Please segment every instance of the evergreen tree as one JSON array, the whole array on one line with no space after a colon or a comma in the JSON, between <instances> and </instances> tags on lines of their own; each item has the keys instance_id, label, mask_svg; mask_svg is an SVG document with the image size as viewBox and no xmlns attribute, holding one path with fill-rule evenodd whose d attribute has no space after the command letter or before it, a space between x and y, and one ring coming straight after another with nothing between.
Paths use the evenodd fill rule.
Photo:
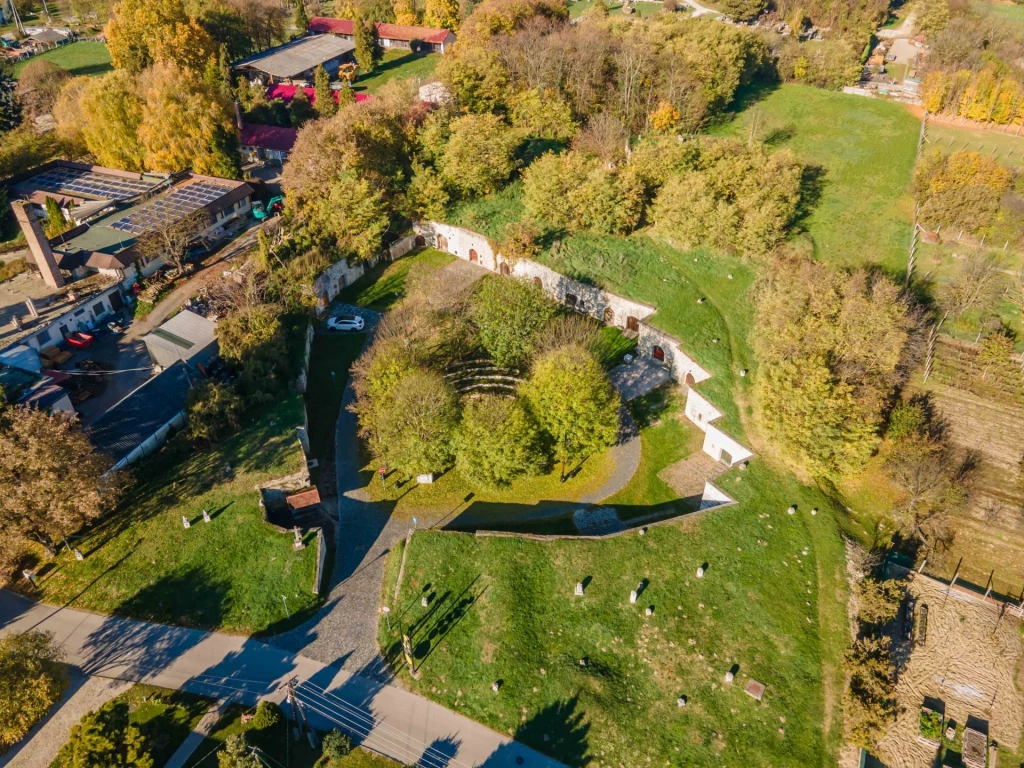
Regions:
<instances>
[{"instance_id":1,"label":"evergreen tree","mask_svg":"<svg viewBox=\"0 0 1024 768\"><path fill-rule=\"evenodd\" d=\"M339 108L356 102L355 94L351 87L347 86L344 86L337 92Z\"/></svg>"},{"instance_id":2,"label":"evergreen tree","mask_svg":"<svg viewBox=\"0 0 1024 768\"><path fill-rule=\"evenodd\" d=\"M298 0L294 18L294 22L297 29L301 34L305 32L309 24L309 19L305 5L304 0Z\"/></svg>"},{"instance_id":3,"label":"evergreen tree","mask_svg":"<svg viewBox=\"0 0 1024 768\"><path fill-rule=\"evenodd\" d=\"M299 128L316 115L305 88L298 88L289 106L291 126Z\"/></svg>"},{"instance_id":4,"label":"evergreen tree","mask_svg":"<svg viewBox=\"0 0 1024 768\"><path fill-rule=\"evenodd\" d=\"M21 122L22 109L15 93L17 83L4 69L0 68L0 133L12 130Z\"/></svg>"},{"instance_id":5,"label":"evergreen tree","mask_svg":"<svg viewBox=\"0 0 1024 768\"><path fill-rule=\"evenodd\" d=\"M604 0L595 0L594 4L591 9L591 12L598 16L606 17L610 14L608 8Z\"/></svg>"},{"instance_id":6,"label":"evergreen tree","mask_svg":"<svg viewBox=\"0 0 1024 768\"><path fill-rule=\"evenodd\" d=\"M323 66L319 65L315 71L314 80L314 107L319 117L330 117L337 113L338 107L335 101L333 91L331 87L330 78Z\"/></svg>"},{"instance_id":7,"label":"evergreen tree","mask_svg":"<svg viewBox=\"0 0 1024 768\"><path fill-rule=\"evenodd\" d=\"M361 14L356 14L354 21L355 55L356 60L363 75L371 73L382 56L379 42L377 38L376 27L372 22L367 23Z\"/></svg>"}]
</instances>

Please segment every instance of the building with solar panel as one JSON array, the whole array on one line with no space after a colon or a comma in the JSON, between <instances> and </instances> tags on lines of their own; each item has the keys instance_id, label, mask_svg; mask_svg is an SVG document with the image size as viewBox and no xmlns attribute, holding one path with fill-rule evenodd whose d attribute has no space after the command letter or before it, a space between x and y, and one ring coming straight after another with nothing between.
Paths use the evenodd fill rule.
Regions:
<instances>
[{"instance_id":1,"label":"building with solar panel","mask_svg":"<svg viewBox=\"0 0 1024 768\"><path fill-rule=\"evenodd\" d=\"M152 247L153 235L176 226L188 226L190 240L213 244L241 225L251 210L252 188L244 182L199 175L188 172L161 175L135 173L65 161L54 161L12 179L9 188L12 209L27 239L34 269L5 284L6 291L0 294L0 352L17 343L38 349L62 343L71 332L86 331L126 306L129 288L164 265L167 255ZM45 214L46 198L55 198L74 227L56 238L47 239L38 219Z\"/></svg>"}]
</instances>

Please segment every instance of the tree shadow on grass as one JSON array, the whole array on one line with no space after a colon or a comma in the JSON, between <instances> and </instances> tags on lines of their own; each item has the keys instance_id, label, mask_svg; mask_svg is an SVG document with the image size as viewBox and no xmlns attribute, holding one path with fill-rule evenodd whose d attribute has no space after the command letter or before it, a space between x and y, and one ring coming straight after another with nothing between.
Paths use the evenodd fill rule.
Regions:
<instances>
[{"instance_id":1,"label":"tree shadow on grass","mask_svg":"<svg viewBox=\"0 0 1024 768\"><path fill-rule=\"evenodd\" d=\"M575 768L587 765L592 760L589 751L589 724L578 707L578 696L549 704L517 729L514 735L515 742L500 747L482 763L480 768L506 768L535 762L523 745L553 757L568 766Z\"/></svg>"},{"instance_id":2,"label":"tree shadow on grass","mask_svg":"<svg viewBox=\"0 0 1024 768\"><path fill-rule=\"evenodd\" d=\"M827 184L826 179L827 171L824 167L816 165L806 165L802 168L800 183L800 198L797 208L794 223L800 227L815 210L823 197Z\"/></svg>"}]
</instances>

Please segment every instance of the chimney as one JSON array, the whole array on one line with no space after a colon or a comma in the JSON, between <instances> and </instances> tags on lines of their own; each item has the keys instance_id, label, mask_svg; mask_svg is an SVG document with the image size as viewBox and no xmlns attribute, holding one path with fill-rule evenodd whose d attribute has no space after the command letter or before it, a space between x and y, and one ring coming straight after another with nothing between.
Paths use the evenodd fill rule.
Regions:
<instances>
[{"instance_id":1,"label":"chimney","mask_svg":"<svg viewBox=\"0 0 1024 768\"><path fill-rule=\"evenodd\" d=\"M10 204L17 220L25 236L36 267L40 272L45 283L50 287L56 289L64 286L65 282L57 265L55 257L34 213L31 208L31 204L24 201L16 201Z\"/></svg>"},{"instance_id":2,"label":"chimney","mask_svg":"<svg viewBox=\"0 0 1024 768\"><path fill-rule=\"evenodd\" d=\"M239 131L243 130L244 126L244 121L240 104L240 102L236 99L234 102L234 109L236 124L236 126Z\"/></svg>"}]
</instances>

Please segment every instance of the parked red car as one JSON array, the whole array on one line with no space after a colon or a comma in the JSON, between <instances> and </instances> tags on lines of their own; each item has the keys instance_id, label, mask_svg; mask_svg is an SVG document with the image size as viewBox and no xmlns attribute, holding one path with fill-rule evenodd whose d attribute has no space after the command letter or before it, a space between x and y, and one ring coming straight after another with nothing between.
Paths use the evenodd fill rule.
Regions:
<instances>
[{"instance_id":1,"label":"parked red car","mask_svg":"<svg viewBox=\"0 0 1024 768\"><path fill-rule=\"evenodd\" d=\"M95 337L91 334L77 331L68 335L65 340L69 346L79 349L84 349L91 345L95 340Z\"/></svg>"}]
</instances>

